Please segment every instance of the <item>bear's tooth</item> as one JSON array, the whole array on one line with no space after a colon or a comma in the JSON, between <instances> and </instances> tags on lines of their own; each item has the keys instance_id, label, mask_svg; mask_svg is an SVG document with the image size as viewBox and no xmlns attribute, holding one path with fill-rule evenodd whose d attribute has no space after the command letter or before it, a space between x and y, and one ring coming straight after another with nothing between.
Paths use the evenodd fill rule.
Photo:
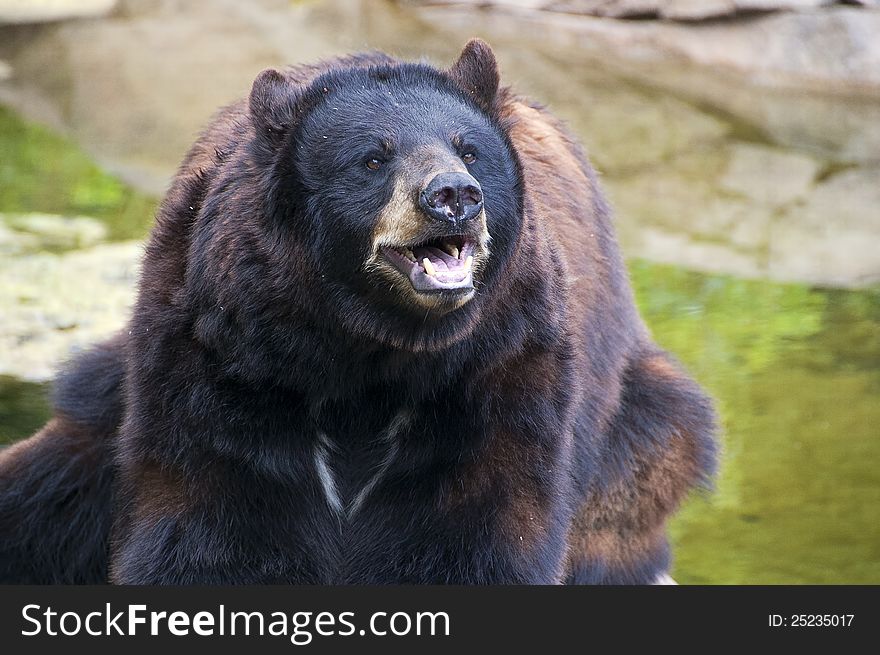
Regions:
<instances>
[{"instance_id":1,"label":"bear's tooth","mask_svg":"<svg viewBox=\"0 0 880 655\"><path fill-rule=\"evenodd\" d=\"M431 276L436 276L436 270L428 258L424 258L422 263L427 274Z\"/></svg>"},{"instance_id":2,"label":"bear's tooth","mask_svg":"<svg viewBox=\"0 0 880 655\"><path fill-rule=\"evenodd\" d=\"M403 254L410 260L414 262L416 261L413 251L410 249L405 249Z\"/></svg>"},{"instance_id":3,"label":"bear's tooth","mask_svg":"<svg viewBox=\"0 0 880 655\"><path fill-rule=\"evenodd\" d=\"M468 272L471 268L473 263L473 256L468 256L466 260L465 259L464 270Z\"/></svg>"},{"instance_id":4,"label":"bear's tooth","mask_svg":"<svg viewBox=\"0 0 880 655\"><path fill-rule=\"evenodd\" d=\"M459 249L453 244L449 243L445 243L444 248L445 252L450 255L457 259L459 256Z\"/></svg>"}]
</instances>

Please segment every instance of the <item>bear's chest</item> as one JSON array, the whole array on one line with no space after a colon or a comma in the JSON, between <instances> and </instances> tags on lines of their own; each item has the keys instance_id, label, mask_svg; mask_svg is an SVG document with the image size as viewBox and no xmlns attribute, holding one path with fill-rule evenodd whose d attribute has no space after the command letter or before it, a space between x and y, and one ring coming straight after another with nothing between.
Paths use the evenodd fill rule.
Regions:
<instances>
[{"instance_id":1,"label":"bear's chest","mask_svg":"<svg viewBox=\"0 0 880 655\"><path fill-rule=\"evenodd\" d=\"M442 510L442 501L459 448L447 442L449 436L439 426L449 425L451 413L448 407L439 404L430 406L430 419L426 418L424 406L397 405L378 412L375 407L353 411L325 414L315 424L315 434L308 454L310 473L306 482L306 496L311 504L307 522L295 524L296 542L307 542L310 567L320 572L321 581L328 583L376 583L407 578L406 568L426 548L436 548L436 536L428 526L437 526L447 522ZM454 430L454 435L473 432Z\"/></svg>"},{"instance_id":2,"label":"bear's chest","mask_svg":"<svg viewBox=\"0 0 880 655\"><path fill-rule=\"evenodd\" d=\"M273 467L260 471L259 458L250 460L258 469L255 475L241 468L241 485L229 485L225 495L239 510L232 543L248 543L249 557L254 556L252 535L259 534L279 581L290 583L375 583L442 579L443 571L456 570L459 553L450 551L450 544L459 542L468 522L481 524L487 515L482 498L494 486L483 484L471 496L462 487L462 468L473 467L474 449L481 433L478 408L468 404L460 394L438 394L430 402L406 403L398 395L384 394L362 402L324 403L318 408L301 404L273 423ZM431 570L411 570L415 562L431 561ZM248 428L254 433L260 419L256 416Z\"/></svg>"},{"instance_id":3,"label":"bear's chest","mask_svg":"<svg viewBox=\"0 0 880 655\"><path fill-rule=\"evenodd\" d=\"M406 441L413 426L414 414L410 408L400 408L393 413L378 419L367 412L339 415L336 420L317 421L311 453L313 473L321 499L342 529L349 529L355 516L362 511L371 495L378 492L387 476L401 465Z\"/></svg>"}]
</instances>

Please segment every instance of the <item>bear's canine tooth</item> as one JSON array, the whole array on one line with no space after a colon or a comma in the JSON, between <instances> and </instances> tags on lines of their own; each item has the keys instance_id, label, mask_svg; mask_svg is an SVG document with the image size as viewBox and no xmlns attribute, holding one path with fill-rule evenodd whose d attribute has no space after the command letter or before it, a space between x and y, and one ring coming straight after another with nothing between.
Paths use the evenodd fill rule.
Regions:
<instances>
[{"instance_id":1,"label":"bear's canine tooth","mask_svg":"<svg viewBox=\"0 0 880 655\"><path fill-rule=\"evenodd\" d=\"M444 243L443 248L446 253L452 256L457 259L459 256L459 249L454 244L448 243Z\"/></svg>"},{"instance_id":2,"label":"bear's canine tooth","mask_svg":"<svg viewBox=\"0 0 880 655\"><path fill-rule=\"evenodd\" d=\"M471 268L473 263L473 256L468 256L466 260L465 259L464 270L468 272Z\"/></svg>"},{"instance_id":3,"label":"bear's canine tooth","mask_svg":"<svg viewBox=\"0 0 880 655\"><path fill-rule=\"evenodd\" d=\"M413 251L411 249L407 248L408 249L405 249L403 253L405 257L414 262L416 261Z\"/></svg>"},{"instance_id":4,"label":"bear's canine tooth","mask_svg":"<svg viewBox=\"0 0 880 655\"><path fill-rule=\"evenodd\" d=\"M436 276L436 270L428 258L424 258L422 263L427 274L431 276Z\"/></svg>"}]
</instances>

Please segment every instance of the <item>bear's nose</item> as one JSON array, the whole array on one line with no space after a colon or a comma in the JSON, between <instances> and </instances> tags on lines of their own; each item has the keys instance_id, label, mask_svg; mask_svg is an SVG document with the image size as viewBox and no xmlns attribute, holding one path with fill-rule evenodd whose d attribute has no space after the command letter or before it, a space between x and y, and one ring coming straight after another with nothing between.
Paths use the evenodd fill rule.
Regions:
<instances>
[{"instance_id":1,"label":"bear's nose","mask_svg":"<svg viewBox=\"0 0 880 655\"><path fill-rule=\"evenodd\" d=\"M466 173L456 172L449 172L436 175L421 193L419 199L420 206L427 215L435 220L446 221L455 223L468 221L479 215L483 207L483 196L481 188L476 179Z\"/></svg>"}]
</instances>

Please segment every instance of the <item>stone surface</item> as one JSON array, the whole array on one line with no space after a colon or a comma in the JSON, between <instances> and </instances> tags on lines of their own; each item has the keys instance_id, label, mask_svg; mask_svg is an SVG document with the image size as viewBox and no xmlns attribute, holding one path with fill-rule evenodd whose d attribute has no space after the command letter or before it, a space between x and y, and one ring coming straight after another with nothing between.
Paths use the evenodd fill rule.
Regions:
<instances>
[{"instance_id":1,"label":"stone surface","mask_svg":"<svg viewBox=\"0 0 880 655\"><path fill-rule=\"evenodd\" d=\"M835 0L558 0L546 3L543 8L553 11L559 11L603 17L624 18L634 18L655 17L686 21L695 21L735 16L742 13L809 9L835 4ZM506 0L498 0L489 4L510 5L515 4Z\"/></svg>"},{"instance_id":2,"label":"stone surface","mask_svg":"<svg viewBox=\"0 0 880 655\"><path fill-rule=\"evenodd\" d=\"M658 0L658 13L660 17L678 20L696 21L714 18L731 16L738 11L737 2L733 0Z\"/></svg>"},{"instance_id":3,"label":"stone surface","mask_svg":"<svg viewBox=\"0 0 880 655\"><path fill-rule=\"evenodd\" d=\"M14 24L53 21L75 18L93 17L105 15L115 6L117 0L0 0L0 24Z\"/></svg>"},{"instance_id":4,"label":"stone surface","mask_svg":"<svg viewBox=\"0 0 880 655\"><path fill-rule=\"evenodd\" d=\"M660 0L558 0L545 3L543 8L547 10L602 17L621 18L652 17L659 15ZM711 4L713 0L706 0Z\"/></svg>"},{"instance_id":5,"label":"stone surface","mask_svg":"<svg viewBox=\"0 0 880 655\"><path fill-rule=\"evenodd\" d=\"M732 16L743 13L759 11L777 11L816 8L825 5L834 4L834 0L658 0L660 17L678 20L701 20Z\"/></svg>"},{"instance_id":6,"label":"stone surface","mask_svg":"<svg viewBox=\"0 0 880 655\"><path fill-rule=\"evenodd\" d=\"M595 92L595 100L584 105L581 111L569 118L571 123L585 138L596 166L608 175L624 174L663 164L676 156L705 144L721 142L728 131L728 126L714 117L670 96L657 97L647 102L644 94L632 89L621 87L615 90ZM620 120L623 114L627 120Z\"/></svg>"},{"instance_id":7,"label":"stone surface","mask_svg":"<svg viewBox=\"0 0 880 655\"><path fill-rule=\"evenodd\" d=\"M750 132L750 139L770 140L842 162L880 163L880 40L871 36L880 33L880 9L868 10L853 7L835 6L813 11L770 14L727 21L704 23L675 23L653 20L625 21L540 11L508 11L503 8L477 14L469 7L420 8L419 13L432 25L444 25L450 37L461 30L476 30L494 42L516 42L519 49L527 49L535 62L552 53L571 75L595 67L619 71L620 75L662 92L673 94L729 118L737 130ZM517 65L532 68L536 65L522 61Z\"/></svg>"},{"instance_id":8,"label":"stone surface","mask_svg":"<svg viewBox=\"0 0 880 655\"><path fill-rule=\"evenodd\" d=\"M880 163L880 97L826 93L732 80L707 68L694 68L687 71L659 64L653 65L624 65L625 73L709 110L714 109L728 117L735 131L745 133L749 138L772 142L782 148L804 150L817 157L840 162L873 164Z\"/></svg>"},{"instance_id":9,"label":"stone surface","mask_svg":"<svg viewBox=\"0 0 880 655\"><path fill-rule=\"evenodd\" d=\"M73 353L109 336L124 325L133 301L142 248L139 242L97 245L89 249L62 254L41 253L22 256L0 258L0 353L0 375L12 375L29 381L41 381L51 378L56 367Z\"/></svg>"},{"instance_id":10,"label":"stone surface","mask_svg":"<svg viewBox=\"0 0 880 655\"><path fill-rule=\"evenodd\" d=\"M725 11L737 13L736 3L715 0L674 3L657 2L657 16L671 18L663 13L677 7L678 15L689 19L686 23L668 20L610 21L603 17L618 14L610 10L616 3L587 3L597 8L591 15L573 16L558 12L569 5L548 4L549 11L530 11L496 0L487 6L529 17L544 27L572 33L589 40L589 47L608 56L634 61L662 61L668 64L684 61L719 72L731 72L758 83L816 90L845 90L880 95L880 9L838 5L795 11L768 12L756 15L749 13L738 19L695 22L697 17L716 18ZM789 5L801 7L826 3L793 0ZM742 4L742 10L771 4L756 1ZM449 7L439 8L449 13ZM644 6L624 4L628 7Z\"/></svg>"},{"instance_id":11,"label":"stone surface","mask_svg":"<svg viewBox=\"0 0 880 655\"><path fill-rule=\"evenodd\" d=\"M656 45L700 65L721 67L767 83L786 83L793 86L798 82L805 87L817 88L821 85L858 90L880 89L880 12L841 7L816 12L775 14L727 25L713 23L691 27L667 25L656 33Z\"/></svg>"},{"instance_id":12,"label":"stone surface","mask_svg":"<svg viewBox=\"0 0 880 655\"><path fill-rule=\"evenodd\" d=\"M6 257L23 253L29 251L39 250L40 242L36 235L24 233L7 227L4 222L0 221L0 254Z\"/></svg>"},{"instance_id":13,"label":"stone surface","mask_svg":"<svg viewBox=\"0 0 880 655\"><path fill-rule=\"evenodd\" d=\"M840 172L818 183L818 164L810 158L751 144L735 143L720 150L696 152L676 158L661 169L607 180L610 196L616 210L618 230L626 254L712 273L728 273L747 278L765 278L789 282L804 282L825 286L857 287L880 283L880 168L856 168Z\"/></svg>"},{"instance_id":14,"label":"stone surface","mask_svg":"<svg viewBox=\"0 0 880 655\"><path fill-rule=\"evenodd\" d=\"M835 286L846 280L865 285L880 282L880 168L843 171L824 181L813 191L802 205L792 207L770 227L769 242L768 272L771 277L802 280L819 284Z\"/></svg>"},{"instance_id":15,"label":"stone surface","mask_svg":"<svg viewBox=\"0 0 880 655\"><path fill-rule=\"evenodd\" d=\"M760 145L741 143L733 148L727 169L719 181L722 189L742 195L756 203L778 207L803 197L807 194L820 170L820 164L813 158L800 154Z\"/></svg>"},{"instance_id":16,"label":"stone surface","mask_svg":"<svg viewBox=\"0 0 880 655\"><path fill-rule=\"evenodd\" d=\"M65 216L36 213L26 214L0 214L0 226L3 230L0 234L0 251L11 253L30 252L40 250L66 250L91 246L105 240L107 236L107 227L95 218L80 216Z\"/></svg>"}]
</instances>

